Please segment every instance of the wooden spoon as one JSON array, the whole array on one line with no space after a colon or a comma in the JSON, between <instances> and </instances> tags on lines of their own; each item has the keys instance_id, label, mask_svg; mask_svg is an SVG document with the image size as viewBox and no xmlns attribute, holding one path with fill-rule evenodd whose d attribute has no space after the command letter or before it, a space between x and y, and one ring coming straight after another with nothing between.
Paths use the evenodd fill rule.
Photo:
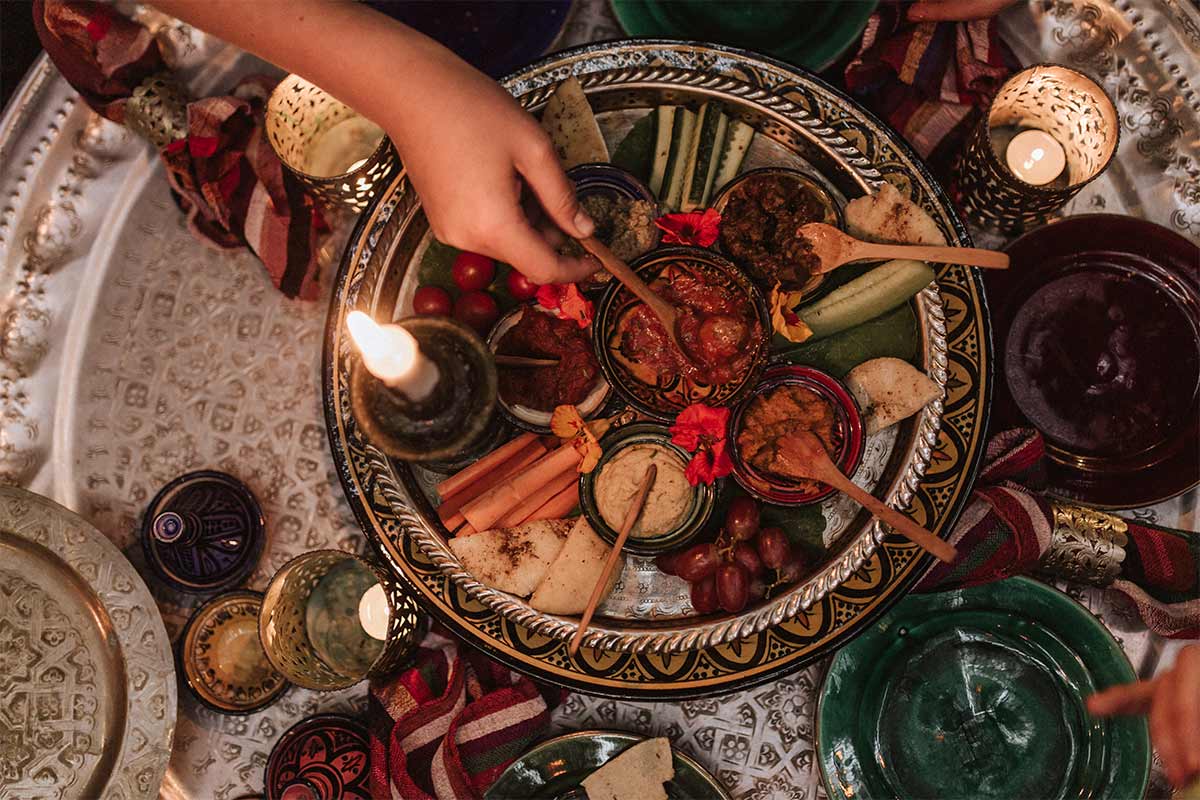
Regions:
<instances>
[{"instance_id":1,"label":"wooden spoon","mask_svg":"<svg viewBox=\"0 0 1200 800\"><path fill-rule=\"evenodd\" d=\"M495 354L494 359L496 365L502 367L526 368L549 367L556 366L560 363L560 358L548 358L528 357L511 355Z\"/></svg>"},{"instance_id":2,"label":"wooden spoon","mask_svg":"<svg viewBox=\"0 0 1200 800\"><path fill-rule=\"evenodd\" d=\"M675 307L655 293L628 265L614 255L609 248L593 236L579 240L581 244L588 252L599 260L605 269L617 279L639 299L649 307L663 326L677 350L690 360L689 354L682 346L676 330L677 314Z\"/></svg>"},{"instance_id":3,"label":"wooden spoon","mask_svg":"<svg viewBox=\"0 0 1200 800\"><path fill-rule=\"evenodd\" d=\"M874 516L887 524L919 547L947 564L953 563L957 556L956 548L920 526L908 517L893 509L854 483L840 471L830 458L819 438L807 431L801 431L783 438L777 454L784 460L788 476L817 480L832 486L851 497Z\"/></svg>"},{"instance_id":4,"label":"wooden spoon","mask_svg":"<svg viewBox=\"0 0 1200 800\"><path fill-rule=\"evenodd\" d=\"M607 585L622 550L633 526L640 515L657 474L657 465L651 464L647 469L637 492L624 518L617 538L601 573L595 585L576 632L569 645L569 653L573 658L577 653L582 639L589 625L604 589Z\"/></svg>"},{"instance_id":5,"label":"wooden spoon","mask_svg":"<svg viewBox=\"0 0 1200 800\"><path fill-rule=\"evenodd\" d=\"M951 263L995 269L1008 269L1010 260L1007 253L985 249L923 245L909 245L870 243L859 240L830 225L823 223L809 223L798 228L798 234L808 240L821 264L814 273L826 273L844 264L856 261L904 258L941 263Z\"/></svg>"}]
</instances>

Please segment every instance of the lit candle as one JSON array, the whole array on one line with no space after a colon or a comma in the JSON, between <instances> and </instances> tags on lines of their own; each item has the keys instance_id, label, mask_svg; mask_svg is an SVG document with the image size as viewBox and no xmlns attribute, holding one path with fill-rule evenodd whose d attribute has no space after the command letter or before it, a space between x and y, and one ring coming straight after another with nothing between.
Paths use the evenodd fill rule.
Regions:
<instances>
[{"instance_id":1,"label":"lit candle","mask_svg":"<svg viewBox=\"0 0 1200 800\"><path fill-rule=\"evenodd\" d=\"M332 177L352 172L363 165L378 147L385 134L383 129L361 116L352 116L332 126L310 143L305 167L309 174L320 177Z\"/></svg>"},{"instance_id":2,"label":"lit candle","mask_svg":"<svg viewBox=\"0 0 1200 800\"><path fill-rule=\"evenodd\" d=\"M380 583L376 583L362 594L359 604L359 621L366 633L374 639L386 640L390 613L384 588Z\"/></svg>"},{"instance_id":3,"label":"lit candle","mask_svg":"<svg viewBox=\"0 0 1200 800\"><path fill-rule=\"evenodd\" d=\"M1031 129L1021 132L1012 139L1006 151L1007 165L1016 177L1030 185L1045 185L1055 180L1062 173L1066 162L1065 153L1062 147L1054 138L1044 131Z\"/></svg>"},{"instance_id":4,"label":"lit candle","mask_svg":"<svg viewBox=\"0 0 1200 800\"><path fill-rule=\"evenodd\" d=\"M422 354L414 336L399 325L379 325L366 314L360 311L352 311L347 318L347 324L352 338L361 352L364 366L372 375L391 388L400 391L413 401L423 401L431 394L439 379L439 372L436 364Z\"/></svg>"}]
</instances>

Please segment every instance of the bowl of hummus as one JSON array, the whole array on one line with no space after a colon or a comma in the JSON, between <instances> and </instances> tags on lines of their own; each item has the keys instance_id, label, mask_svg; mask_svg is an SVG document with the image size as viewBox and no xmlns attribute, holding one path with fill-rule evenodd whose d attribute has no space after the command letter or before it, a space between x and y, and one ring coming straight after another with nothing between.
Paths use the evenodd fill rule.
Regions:
<instances>
[{"instance_id":1,"label":"bowl of hummus","mask_svg":"<svg viewBox=\"0 0 1200 800\"><path fill-rule=\"evenodd\" d=\"M616 540L621 523L637 492L647 469L653 464L657 469L656 478L650 489L645 505L630 533L625 549L632 553L652 555L680 547L701 531L712 517L717 491L710 485L691 486L684 474L691 454L671 443L667 427L652 423L637 423L614 430L601 440L603 454L594 471L583 475L580 490L580 505L594 530L610 544Z\"/></svg>"}]
</instances>

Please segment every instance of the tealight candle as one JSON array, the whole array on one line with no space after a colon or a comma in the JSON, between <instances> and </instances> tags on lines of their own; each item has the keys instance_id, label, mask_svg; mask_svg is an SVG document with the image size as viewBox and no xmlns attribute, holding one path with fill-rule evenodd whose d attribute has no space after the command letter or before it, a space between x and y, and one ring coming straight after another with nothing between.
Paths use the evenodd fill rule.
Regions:
<instances>
[{"instance_id":1,"label":"tealight candle","mask_svg":"<svg viewBox=\"0 0 1200 800\"><path fill-rule=\"evenodd\" d=\"M1044 131L1035 129L1030 129L1017 134L1008 145L1006 152L1006 159L1008 167L1017 178L1029 184L1041 186L1052 182L1061 174L1066 164L1066 157L1064 149L1054 138Z\"/></svg>"},{"instance_id":2,"label":"tealight candle","mask_svg":"<svg viewBox=\"0 0 1200 800\"><path fill-rule=\"evenodd\" d=\"M383 129L361 116L355 115L341 121L330 127L311 144L306 166L309 174L319 177L331 177L351 173L361 167L378 147L385 134Z\"/></svg>"},{"instance_id":3,"label":"tealight candle","mask_svg":"<svg viewBox=\"0 0 1200 800\"><path fill-rule=\"evenodd\" d=\"M370 637L380 640L386 640L390 612L384 588L379 582L365 591L360 599L358 610L360 624Z\"/></svg>"},{"instance_id":4,"label":"tealight candle","mask_svg":"<svg viewBox=\"0 0 1200 800\"><path fill-rule=\"evenodd\" d=\"M414 402L422 401L431 395L438 382L440 375L437 365L423 355L415 338L400 325L379 325L366 314L360 311L352 311L347 318L347 324L352 338L360 351L365 368L374 376L390 388L401 392Z\"/></svg>"}]
</instances>

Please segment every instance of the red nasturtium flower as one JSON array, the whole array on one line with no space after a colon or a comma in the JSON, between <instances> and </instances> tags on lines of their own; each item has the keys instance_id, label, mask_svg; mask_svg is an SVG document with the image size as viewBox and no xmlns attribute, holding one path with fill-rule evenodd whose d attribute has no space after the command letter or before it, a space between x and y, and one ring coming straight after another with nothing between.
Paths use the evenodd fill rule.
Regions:
<instances>
[{"instance_id":1,"label":"red nasturtium flower","mask_svg":"<svg viewBox=\"0 0 1200 800\"><path fill-rule=\"evenodd\" d=\"M728 421L730 412L728 408L714 408L696 402L680 412L670 430L672 443L694 453L685 471L689 483L694 486L702 482L708 484L731 473L733 465L726 450Z\"/></svg>"},{"instance_id":2,"label":"red nasturtium flower","mask_svg":"<svg viewBox=\"0 0 1200 800\"><path fill-rule=\"evenodd\" d=\"M655 225L663 231L662 244L674 244L709 247L718 239L721 216L714 208L707 208L703 212L699 211L667 214L655 220Z\"/></svg>"},{"instance_id":3,"label":"red nasturtium flower","mask_svg":"<svg viewBox=\"0 0 1200 800\"><path fill-rule=\"evenodd\" d=\"M569 284L546 284L539 286L536 296L537 301L542 307L552 311L561 319L572 319L583 329L591 324L594 313L593 303L582 295L576 284Z\"/></svg>"}]
</instances>

